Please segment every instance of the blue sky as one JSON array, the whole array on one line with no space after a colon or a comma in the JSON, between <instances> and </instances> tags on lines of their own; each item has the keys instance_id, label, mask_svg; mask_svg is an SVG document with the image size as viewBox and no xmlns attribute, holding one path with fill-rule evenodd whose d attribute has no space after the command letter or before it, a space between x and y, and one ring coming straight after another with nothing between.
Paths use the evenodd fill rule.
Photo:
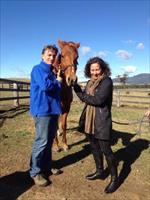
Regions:
<instances>
[{"instance_id":1,"label":"blue sky","mask_svg":"<svg viewBox=\"0 0 150 200\"><path fill-rule=\"evenodd\" d=\"M79 81L85 80L83 70L88 59L94 56L99 56L109 63L112 73L112 78L113 78L126 72L131 76L141 73L150 73L150 0L144 0L93 0L89 1L83 0L57 0L53 1L51 0L21 1L23 0L13 1L1 0L1 18L0 16L1 23L0 64L0 76L4 78L19 77L30 77L30 73L33 66L41 61L41 51L44 45L49 44L57 44L58 39L69 41L80 42L78 65L78 69L77 73Z\"/></svg>"}]
</instances>

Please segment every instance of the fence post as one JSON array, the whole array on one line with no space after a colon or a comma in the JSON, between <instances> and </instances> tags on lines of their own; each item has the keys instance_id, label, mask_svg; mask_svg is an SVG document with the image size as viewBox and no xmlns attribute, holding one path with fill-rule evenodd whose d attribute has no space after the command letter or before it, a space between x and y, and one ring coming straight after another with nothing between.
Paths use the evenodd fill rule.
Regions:
<instances>
[{"instance_id":1,"label":"fence post","mask_svg":"<svg viewBox=\"0 0 150 200\"><path fill-rule=\"evenodd\" d=\"M120 92L121 91L117 90L117 107L120 107Z\"/></svg>"},{"instance_id":2,"label":"fence post","mask_svg":"<svg viewBox=\"0 0 150 200\"><path fill-rule=\"evenodd\" d=\"M16 97L18 98L16 99L14 99L14 106L18 107L19 105L19 91L17 90L18 91L13 91L13 96ZM13 83L13 89L18 89L18 85L15 83Z\"/></svg>"}]
</instances>

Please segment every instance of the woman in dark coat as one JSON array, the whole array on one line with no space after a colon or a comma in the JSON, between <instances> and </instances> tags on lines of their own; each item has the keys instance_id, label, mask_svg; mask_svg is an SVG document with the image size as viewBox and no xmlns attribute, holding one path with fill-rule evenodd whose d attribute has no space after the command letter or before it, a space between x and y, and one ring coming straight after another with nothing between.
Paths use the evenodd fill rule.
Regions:
<instances>
[{"instance_id":1,"label":"woman in dark coat","mask_svg":"<svg viewBox=\"0 0 150 200\"><path fill-rule=\"evenodd\" d=\"M95 57L90 59L87 63L85 67L85 76L91 79L87 83L85 91L83 92L78 84L74 84L74 89L77 95L85 104L85 126L84 131L88 136L89 141L92 148L92 153L95 161L96 167L96 172L92 174L87 175L85 179L91 180L100 179L104 179L103 156L104 155L106 159L110 173L111 177L111 181L105 189L105 193L110 193L114 192L117 188L118 182L117 169L114 154L112 151L110 142L111 138L112 128L111 107L112 103L112 96L113 86L111 78L109 77L111 73L108 65L105 61L98 57Z\"/></svg>"}]
</instances>

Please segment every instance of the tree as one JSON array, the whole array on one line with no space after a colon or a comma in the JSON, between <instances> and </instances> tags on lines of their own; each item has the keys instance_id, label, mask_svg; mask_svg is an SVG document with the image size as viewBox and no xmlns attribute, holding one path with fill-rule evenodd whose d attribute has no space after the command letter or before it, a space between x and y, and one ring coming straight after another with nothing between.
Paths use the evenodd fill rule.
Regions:
<instances>
[{"instance_id":1,"label":"tree","mask_svg":"<svg viewBox=\"0 0 150 200\"><path fill-rule=\"evenodd\" d=\"M120 84L121 82L124 86L125 85L128 78L128 74L126 73L122 74L124 75L117 75L118 80L119 78Z\"/></svg>"}]
</instances>

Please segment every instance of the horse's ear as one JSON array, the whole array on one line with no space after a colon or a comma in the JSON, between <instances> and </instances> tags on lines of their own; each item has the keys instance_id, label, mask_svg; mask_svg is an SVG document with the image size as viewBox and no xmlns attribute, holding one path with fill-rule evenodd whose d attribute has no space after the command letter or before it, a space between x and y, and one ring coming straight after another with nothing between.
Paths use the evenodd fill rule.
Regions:
<instances>
[{"instance_id":1,"label":"horse's ear","mask_svg":"<svg viewBox=\"0 0 150 200\"><path fill-rule=\"evenodd\" d=\"M62 48L64 46L65 42L59 39L58 42L59 47Z\"/></svg>"},{"instance_id":2,"label":"horse's ear","mask_svg":"<svg viewBox=\"0 0 150 200\"><path fill-rule=\"evenodd\" d=\"M80 47L80 43L76 43L76 47L79 48Z\"/></svg>"}]
</instances>

